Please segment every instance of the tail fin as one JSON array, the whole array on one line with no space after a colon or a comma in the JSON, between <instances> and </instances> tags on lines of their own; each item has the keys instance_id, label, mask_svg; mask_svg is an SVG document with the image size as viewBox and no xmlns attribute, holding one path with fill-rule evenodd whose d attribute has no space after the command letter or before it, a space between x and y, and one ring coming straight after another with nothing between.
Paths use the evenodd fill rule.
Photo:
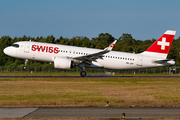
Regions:
<instances>
[{"instance_id":1,"label":"tail fin","mask_svg":"<svg viewBox=\"0 0 180 120\"><path fill-rule=\"evenodd\" d=\"M156 57L166 59L167 56L171 46L173 39L175 35L176 31L168 30L163 34L163 35L150 46L147 50L140 54Z\"/></svg>"}]
</instances>

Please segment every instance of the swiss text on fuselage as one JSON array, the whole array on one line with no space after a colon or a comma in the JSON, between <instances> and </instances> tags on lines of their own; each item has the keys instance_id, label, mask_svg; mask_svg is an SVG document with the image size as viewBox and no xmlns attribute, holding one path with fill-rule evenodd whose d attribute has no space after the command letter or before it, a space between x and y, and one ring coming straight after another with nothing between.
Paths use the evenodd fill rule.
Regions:
<instances>
[{"instance_id":1,"label":"swiss text on fuselage","mask_svg":"<svg viewBox=\"0 0 180 120\"><path fill-rule=\"evenodd\" d=\"M54 53L56 54L59 53L59 48L57 47L53 47L49 46L51 47L47 46L42 46L36 45L32 45L32 46L31 50L34 51L38 51L41 52L39 51L43 52Z\"/></svg>"}]
</instances>

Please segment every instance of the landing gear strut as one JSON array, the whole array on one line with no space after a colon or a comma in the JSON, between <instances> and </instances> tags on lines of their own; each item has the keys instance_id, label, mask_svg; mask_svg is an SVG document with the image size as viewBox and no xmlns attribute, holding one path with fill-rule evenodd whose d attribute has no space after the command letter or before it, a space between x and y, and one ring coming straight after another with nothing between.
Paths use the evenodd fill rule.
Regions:
<instances>
[{"instance_id":1,"label":"landing gear strut","mask_svg":"<svg viewBox=\"0 0 180 120\"><path fill-rule=\"evenodd\" d=\"M26 67L28 60L27 58L25 61L25 66L23 66L23 68L25 71L27 67Z\"/></svg>"},{"instance_id":2,"label":"landing gear strut","mask_svg":"<svg viewBox=\"0 0 180 120\"><path fill-rule=\"evenodd\" d=\"M81 77L85 77L86 75L85 68L85 64L83 62L82 65L81 63L79 67L83 70L80 72Z\"/></svg>"}]
</instances>

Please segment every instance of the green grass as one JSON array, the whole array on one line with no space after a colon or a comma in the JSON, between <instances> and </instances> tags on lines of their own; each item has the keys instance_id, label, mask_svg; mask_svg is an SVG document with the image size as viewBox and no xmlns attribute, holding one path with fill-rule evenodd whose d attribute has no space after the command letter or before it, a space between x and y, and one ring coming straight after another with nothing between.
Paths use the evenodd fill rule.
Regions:
<instances>
[{"instance_id":1,"label":"green grass","mask_svg":"<svg viewBox=\"0 0 180 120\"><path fill-rule=\"evenodd\" d=\"M46 79L38 78L32 78L34 79L26 78L11 78L7 79L0 79L0 107L90 107L88 106L95 107L105 107L107 101L109 101L111 107L172 107L180 107L180 79L157 79L129 78L74 78L70 79L66 78L44 78Z\"/></svg>"}]
</instances>

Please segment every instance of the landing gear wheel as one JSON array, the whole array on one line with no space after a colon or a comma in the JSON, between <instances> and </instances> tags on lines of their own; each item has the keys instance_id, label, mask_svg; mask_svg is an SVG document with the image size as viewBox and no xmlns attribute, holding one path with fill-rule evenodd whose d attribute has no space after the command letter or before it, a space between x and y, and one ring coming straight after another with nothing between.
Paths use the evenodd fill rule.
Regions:
<instances>
[{"instance_id":1,"label":"landing gear wheel","mask_svg":"<svg viewBox=\"0 0 180 120\"><path fill-rule=\"evenodd\" d=\"M80 75L82 76L80 77L85 77L86 76L86 72L85 71L81 71Z\"/></svg>"},{"instance_id":2,"label":"landing gear wheel","mask_svg":"<svg viewBox=\"0 0 180 120\"><path fill-rule=\"evenodd\" d=\"M27 67L25 66L23 66L23 68L25 71Z\"/></svg>"}]
</instances>

